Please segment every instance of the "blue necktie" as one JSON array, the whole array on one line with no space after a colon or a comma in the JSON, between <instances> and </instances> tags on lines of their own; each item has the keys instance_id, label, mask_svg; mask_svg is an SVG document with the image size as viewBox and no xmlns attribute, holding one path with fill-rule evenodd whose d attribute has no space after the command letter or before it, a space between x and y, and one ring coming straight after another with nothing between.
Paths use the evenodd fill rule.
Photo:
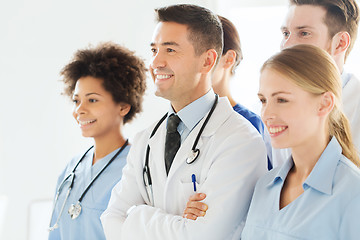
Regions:
<instances>
[{"instance_id":1,"label":"blue necktie","mask_svg":"<svg viewBox=\"0 0 360 240\"><path fill-rule=\"evenodd\" d=\"M164 155L165 159L165 164L167 175L169 171L174 158L180 146L181 138L181 137L177 129L178 126L181 121L179 117L177 115L173 114L169 116L169 117L167 125L167 129L165 145L165 151Z\"/></svg>"}]
</instances>

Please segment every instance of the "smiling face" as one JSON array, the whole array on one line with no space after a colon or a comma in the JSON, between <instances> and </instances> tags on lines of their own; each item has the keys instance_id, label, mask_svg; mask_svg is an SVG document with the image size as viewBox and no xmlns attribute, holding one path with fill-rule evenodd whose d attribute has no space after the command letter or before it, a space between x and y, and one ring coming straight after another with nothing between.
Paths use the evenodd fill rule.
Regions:
<instances>
[{"instance_id":1,"label":"smiling face","mask_svg":"<svg viewBox=\"0 0 360 240\"><path fill-rule=\"evenodd\" d=\"M84 137L102 138L119 131L123 123L122 105L114 102L111 94L105 90L102 84L103 80L88 76L79 79L76 83L72 99L74 103L73 115L80 127Z\"/></svg>"},{"instance_id":2,"label":"smiling face","mask_svg":"<svg viewBox=\"0 0 360 240\"><path fill-rule=\"evenodd\" d=\"M308 44L316 46L331 53L331 40L329 36L329 32L327 27L324 21L326 14L326 10L320 6L306 5L290 5L285 21L281 29L283 34L283 38L281 44L281 49L289 47L300 44Z\"/></svg>"},{"instance_id":3,"label":"smiling face","mask_svg":"<svg viewBox=\"0 0 360 240\"><path fill-rule=\"evenodd\" d=\"M173 22L159 22L154 32L154 33L151 45L151 50L153 54L150 65L150 72L155 83L156 89L156 93L155 94L171 101L172 105L180 106L180 109L201 96L207 92L210 86L205 84L203 80L201 80L201 65L205 63L204 54L196 56L193 44L188 40L188 30L186 25L180 24Z\"/></svg>"},{"instance_id":4,"label":"smiling face","mask_svg":"<svg viewBox=\"0 0 360 240\"><path fill-rule=\"evenodd\" d=\"M318 115L318 110L320 97L305 91L296 85L288 78L276 71L267 67L261 72L259 92L258 95L260 100L262 103L261 116L271 136L271 143L274 148L294 148L300 146L311 144L313 141L319 134L319 129L321 125L321 121Z\"/></svg>"}]
</instances>

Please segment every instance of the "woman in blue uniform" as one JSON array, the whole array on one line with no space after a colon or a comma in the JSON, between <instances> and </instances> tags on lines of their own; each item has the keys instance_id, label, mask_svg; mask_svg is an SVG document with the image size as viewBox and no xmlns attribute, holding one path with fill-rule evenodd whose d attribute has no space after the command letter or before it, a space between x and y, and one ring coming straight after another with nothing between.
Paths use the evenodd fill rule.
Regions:
<instances>
[{"instance_id":1,"label":"woman in blue uniform","mask_svg":"<svg viewBox=\"0 0 360 240\"><path fill-rule=\"evenodd\" d=\"M261 72L259 98L262 103L262 118L269 131L273 148L291 148L292 155L283 166L276 168L261 178L257 183L242 236L242 240L291 239L343 239L352 240L359 239L360 231L358 220L360 213L360 184L359 157L353 144L348 120L341 111L341 81L339 71L329 54L318 48L306 45L300 45L284 50L264 63Z\"/></svg>"},{"instance_id":2,"label":"woman in blue uniform","mask_svg":"<svg viewBox=\"0 0 360 240\"><path fill-rule=\"evenodd\" d=\"M100 220L100 216L107 206L113 186L121 179L123 167L126 163L126 157L130 147L128 142L122 134L123 125L133 119L136 113L140 112L143 96L146 86L146 69L143 61L126 48L112 43L103 43L96 47L77 51L72 61L64 67L61 73L65 86L65 92L74 102L73 115L81 130L83 136L93 138L94 145L70 161L58 179L53 213L51 218L49 239L53 240L58 239L105 239Z\"/></svg>"}]
</instances>

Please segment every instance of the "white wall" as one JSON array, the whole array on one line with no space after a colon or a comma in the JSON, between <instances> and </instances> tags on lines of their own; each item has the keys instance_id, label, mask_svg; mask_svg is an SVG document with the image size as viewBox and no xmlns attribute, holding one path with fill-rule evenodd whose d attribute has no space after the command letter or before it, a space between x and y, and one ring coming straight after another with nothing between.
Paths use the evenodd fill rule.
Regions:
<instances>
[{"instance_id":1,"label":"white wall","mask_svg":"<svg viewBox=\"0 0 360 240\"><path fill-rule=\"evenodd\" d=\"M280 43L282 36L280 28L287 10L287 3L277 3L271 6L257 5L253 1L253 5L249 4L240 5L239 3L231 8L226 7L226 5L219 5L219 13L233 22L239 32L243 56L243 59L237 69L235 75L230 83L233 96L235 100L255 112L259 114L261 106L257 96L260 71L261 66L270 56L279 51Z\"/></svg>"},{"instance_id":2,"label":"white wall","mask_svg":"<svg viewBox=\"0 0 360 240\"><path fill-rule=\"evenodd\" d=\"M214 0L188 1L166 0L79 0L75 1L69 0L56 1L44 0L16 0L12 1L0 1L0 76L1 82L0 105L1 112L0 123L0 195L7 195L8 207L1 239L8 239L22 240L27 239L27 217L29 203L36 199L47 199L53 196L58 175L73 155L81 151L91 143L82 137L71 116L71 105L67 98L60 95L63 85L58 81L60 69L67 63L77 49L86 47L90 43L96 44L100 41L112 40L134 50L146 60L151 56L149 45L155 24L153 8L181 2L195 3L213 9L215 5ZM126 135L131 138L136 132L154 121L167 110L167 102L152 96L153 87L149 79L148 84L149 88L144 106L145 112L127 128Z\"/></svg>"}]
</instances>

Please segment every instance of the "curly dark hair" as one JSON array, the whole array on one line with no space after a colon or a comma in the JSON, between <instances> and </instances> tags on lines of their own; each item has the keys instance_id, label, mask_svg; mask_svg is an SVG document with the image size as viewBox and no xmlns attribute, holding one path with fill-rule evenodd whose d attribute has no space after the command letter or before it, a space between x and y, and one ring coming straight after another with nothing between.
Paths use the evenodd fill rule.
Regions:
<instances>
[{"instance_id":1,"label":"curly dark hair","mask_svg":"<svg viewBox=\"0 0 360 240\"><path fill-rule=\"evenodd\" d=\"M131 105L131 108L129 112L124 118L124 123L125 123L133 119L136 113L139 113L142 109L143 96L146 89L146 68L143 60L133 54L135 53L126 48L117 44L110 42L102 43L93 48L91 47L78 50L74 55L72 61L63 68L60 73L63 77L62 81L65 83L65 94L71 97L74 91L76 83L79 78L89 76L103 80L103 87L112 95L114 102L118 103L123 102Z\"/></svg>"}]
</instances>

